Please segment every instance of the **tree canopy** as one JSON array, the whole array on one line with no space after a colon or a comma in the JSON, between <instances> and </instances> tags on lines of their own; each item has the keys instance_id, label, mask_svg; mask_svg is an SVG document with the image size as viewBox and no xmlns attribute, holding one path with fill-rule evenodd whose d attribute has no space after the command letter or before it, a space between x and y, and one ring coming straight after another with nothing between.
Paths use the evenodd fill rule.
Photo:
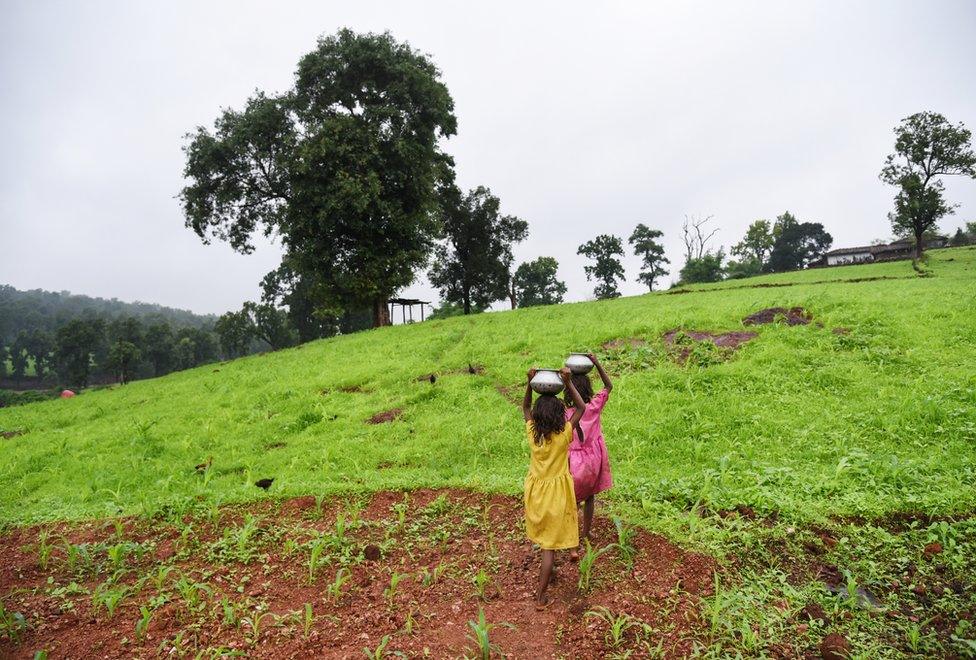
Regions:
<instances>
[{"instance_id":1,"label":"tree canopy","mask_svg":"<svg viewBox=\"0 0 976 660\"><path fill-rule=\"evenodd\" d=\"M487 188L480 186L464 195L453 185L443 189L441 209L445 241L437 247L429 276L431 284L439 289L443 300L460 305L466 315L474 310L487 308L494 301L507 298L509 290L513 244L524 240L529 232L527 223L517 217L500 213L500 200Z\"/></svg>"},{"instance_id":2,"label":"tree canopy","mask_svg":"<svg viewBox=\"0 0 976 660\"><path fill-rule=\"evenodd\" d=\"M833 242L831 235L825 231L821 223L799 222L789 211L777 217L773 230L775 241L768 260L763 267L766 272L781 272L802 269L821 259Z\"/></svg>"},{"instance_id":3,"label":"tree canopy","mask_svg":"<svg viewBox=\"0 0 976 660\"><path fill-rule=\"evenodd\" d=\"M720 281L723 277L723 261L725 257L724 250L720 249L715 252L707 251L700 257L694 257L686 261L679 274L679 284L705 283Z\"/></svg>"},{"instance_id":4,"label":"tree canopy","mask_svg":"<svg viewBox=\"0 0 976 660\"><path fill-rule=\"evenodd\" d=\"M775 239L770 221L763 219L759 219L750 224L743 239L731 248L731 254L740 257L744 263L748 261L755 261L761 268L765 263L766 259L774 245Z\"/></svg>"},{"instance_id":5,"label":"tree canopy","mask_svg":"<svg viewBox=\"0 0 976 660\"><path fill-rule=\"evenodd\" d=\"M565 284L557 278L558 266L557 260L551 257L539 257L533 261L522 263L518 268L513 276L512 285L518 307L526 307L557 304L562 302L567 289Z\"/></svg>"},{"instance_id":6,"label":"tree canopy","mask_svg":"<svg viewBox=\"0 0 976 660\"><path fill-rule=\"evenodd\" d=\"M617 298L621 295L617 288L618 280L623 281L625 276L624 270L619 258L624 255L621 238L613 235L602 234L580 246L577 253L594 261L596 263L584 267L585 272L588 280L597 282L594 292L596 298L601 299Z\"/></svg>"},{"instance_id":7,"label":"tree canopy","mask_svg":"<svg viewBox=\"0 0 976 660\"><path fill-rule=\"evenodd\" d=\"M293 88L275 97L257 91L242 111L224 110L211 131L201 127L187 138L185 176L189 181L180 194L187 225L206 243L217 237L244 254L252 251L255 233L281 238L289 268L303 275L321 295L317 305L336 315L347 309L372 308L374 326L389 323L387 298L414 280L415 271L426 262L438 232L436 187L453 178L453 161L440 150L438 141L456 133L453 101L433 62L407 44L396 41L390 34L360 34L345 29L318 42L317 48L300 59Z\"/></svg>"},{"instance_id":8,"label":"tree canopy","mask_svg":"<svg viewBox=\"0 0 976 660\"><path fill-rule=\"evenodd\" d=\"M911 236L915 239L915 257L921 258L924 248L923 234L956 208L943 199L944 186L941 176L965 176L976 179L976 158L971 143L971 132L961 123L953 125L942 114L931 112L920 112L904 118L895 129L895 152L888 156L880 175L881 181L897 187L894 203L894 211L888 215L896 235Z\"/></svg>"},{"instance_id":9,"label":"tree canopy","mask_svg":"<svg viewBox=\"0 0 976 660\"><path fill-rule=\"evenodd\" d=\"M655 281L669 272L664 266L670 262L664 255L664 246L657 240L663 236L663 231L649 229L645 224L638 224L628 241L632 247L635 255L642 257L642 269L637 279L647 285L652 292Z\"/></svg>"}]
</instances>

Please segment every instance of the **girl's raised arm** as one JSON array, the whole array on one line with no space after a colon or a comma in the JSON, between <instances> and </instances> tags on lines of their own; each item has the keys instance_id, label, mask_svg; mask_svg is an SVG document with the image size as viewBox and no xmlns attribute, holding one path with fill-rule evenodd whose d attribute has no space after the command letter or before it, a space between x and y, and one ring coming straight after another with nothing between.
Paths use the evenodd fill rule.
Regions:
<instances>
[{"instance_id":1,"label":"girl's raised arm","mask_svg":"<svg viewBox=\"0 0 976 660\"><path fill-rule=\"evenodd\" d=\"M597 369L606 390L609 392L613 389L612 381L602 365L598 360L595 354L591 353L587 356Z\"/></svg>"},{"instance_id":2,"label":"girl's raised arm","mask_svg":"<svg viewBox=\"0 0 976 660\"><path fill-rule=\"evenodd\" d=\"M578 427L579 422L585 410L586 405L583 401L579 393L576 389L572 382L571 373L569 369L564 367L560 373L563 380L564 384L572 399L574 404L573 415L569 421L573 427Z\"/></svg>"},{"instance_id":3,"label":"girl's raised arm","mask_svg":"<svg viewBox=\"0 0 976 660\"><path fill-rule=\"evenodd\" d=\"M531 380L535 375L537 370L534 367L527 372L527 378L526 389L522 404L522 408L524 420L527 421L531 420L532 397L533 393L531 386Z\"/></svg>"}]
</instances>

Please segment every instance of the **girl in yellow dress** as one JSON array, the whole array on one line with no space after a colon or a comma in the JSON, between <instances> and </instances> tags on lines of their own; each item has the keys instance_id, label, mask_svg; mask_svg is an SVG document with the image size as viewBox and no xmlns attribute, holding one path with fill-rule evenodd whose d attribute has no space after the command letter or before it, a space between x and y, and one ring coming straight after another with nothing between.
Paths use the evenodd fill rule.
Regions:
<instances>
[{"instance_id":1,"label":"girl in yellow dress","mask_svg":"<svg viewBox=\"0 0 976 660\"><path fill-rule=\"evenodd\" d=\"M577 510L573 479L568 468L568 449L573 436L573 429L577 427L586 407L572 383L570 370L563 368L560 373L566 389L575 404L570 420L565 419L565 406L553 395L540 395L533 406L533 391L528 383L523 401L523 412L531 454L529 470L524 486L524 501L527 537L542 548L541 574L536 597L537 608L542 610L548 603L546 591L552 577L555 551L578 548ZM537 371L533 369L528 372L529 383Z\"/></svg>"}]
</instances>

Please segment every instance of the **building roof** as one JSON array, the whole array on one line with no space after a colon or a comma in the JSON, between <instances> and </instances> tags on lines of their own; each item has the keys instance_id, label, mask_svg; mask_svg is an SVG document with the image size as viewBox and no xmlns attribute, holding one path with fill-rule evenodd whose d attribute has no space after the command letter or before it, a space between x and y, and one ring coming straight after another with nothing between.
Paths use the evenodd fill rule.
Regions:
<instances>
[{"instance_id":1,"label":"building roof","mask_svg":"<svg viewBox=\"0 0 976 660\"><path fill-rule=\"evenodd\" d=\"M876 246L862 246L864 247L841 248L830 251L825 254L825 256L838 256L854 254L862 254L860 253L870 254Z\"/></svg>"}]
</instances>

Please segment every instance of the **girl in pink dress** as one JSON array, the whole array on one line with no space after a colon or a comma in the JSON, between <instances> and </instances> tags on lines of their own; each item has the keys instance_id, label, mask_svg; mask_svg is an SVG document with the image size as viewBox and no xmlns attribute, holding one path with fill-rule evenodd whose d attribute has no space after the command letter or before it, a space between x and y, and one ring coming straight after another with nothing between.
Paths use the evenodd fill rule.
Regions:
<instances>
[{"instance_id":1,"label":"girl in pink dress","mask_svg":"<svg viewBox=\"0 0 976 660\"><path fill-rule=\"evenodd\" d=\"M588 540L590 531L594 507L594 495L613 487L608 454L601 428L601 414L613 387L611 380L596 356L592 353L587 355L594 364L602 380L604 388L594 395L588 374L573 374L572 382L586 406L579 424L579 430L569 448L569 468L574 481L574 487L577 504L583 503L584 509L581 540ZM565 416L568 421L574 414L573 400L567 395ZM570 554L572 559L578 559L578 550Z\"/></svg>"}]
</instances>

